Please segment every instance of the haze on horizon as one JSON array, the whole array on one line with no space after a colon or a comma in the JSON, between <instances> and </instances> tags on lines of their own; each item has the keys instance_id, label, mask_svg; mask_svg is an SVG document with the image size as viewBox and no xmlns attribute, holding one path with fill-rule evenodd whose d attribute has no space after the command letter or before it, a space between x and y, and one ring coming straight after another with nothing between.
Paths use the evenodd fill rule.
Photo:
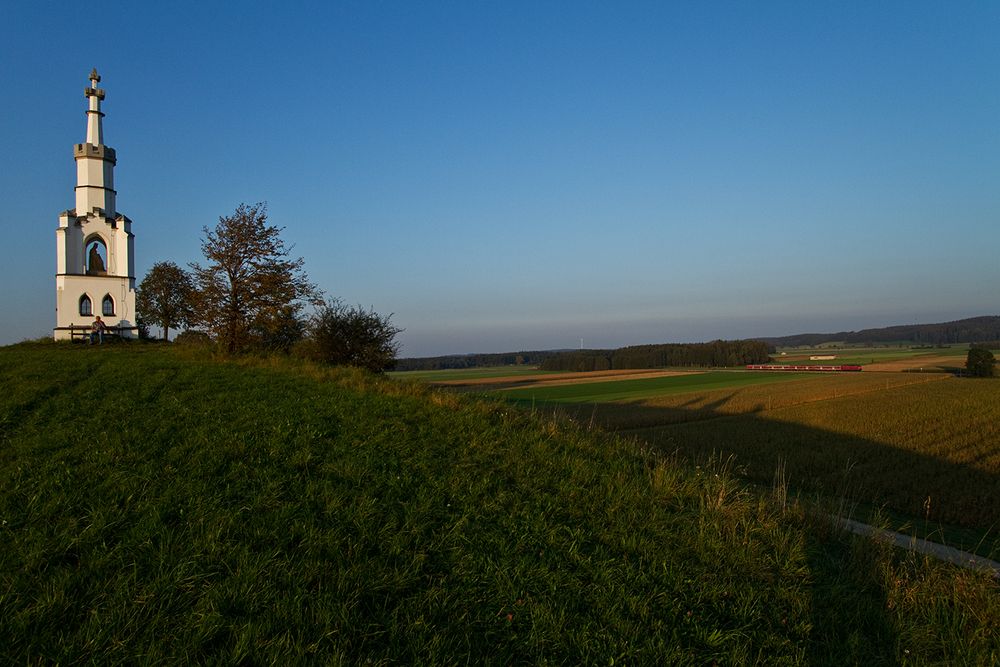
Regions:
<instances>
[{"instance_id":1,"label":"haze on horizon","mask_svg":"<svg viewBox=\"0 0 1000 667\"><path fill-rule=\"evenodd\" d=\"M6 10L7 37L0 46L8 98L3 115L8 132L0 163L4 181L1 344L50 334L54 321L55 228L59 212L73 205L73 144L83 141L86 75L95 66L103 77L106 143L117 150L118 207L134 221L138 281L156 261L199 261L201 230L243 202L263 201L311 276L328 294L393 315L406 356L579 347L600 347L832 331L948 320L999 313L996 285L1000 284L1000 4L980 2L698 4L638 3L318 3L299 6L247 3L237 11L226 5L180 2L168 6L106 5L96 17L88 5L13 3ZM74 40L96 30L104 40Z\"/></svg>"}]
</instances>

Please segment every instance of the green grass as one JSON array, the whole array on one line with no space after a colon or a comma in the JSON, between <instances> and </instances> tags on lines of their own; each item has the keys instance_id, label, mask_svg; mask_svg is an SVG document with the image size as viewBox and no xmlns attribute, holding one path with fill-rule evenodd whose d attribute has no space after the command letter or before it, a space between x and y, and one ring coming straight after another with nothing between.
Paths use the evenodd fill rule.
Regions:
<instances>
[{"instance_id":1,"label":"green grass","mask_svg":"<svg viewBox=\"0 0 1000 667\"><path fill-rule=\"evenodd\" d=\"M412 380L426 382L439 382L457 380L465 380L489 378L512 377L527 375L542 375L554 372L550 371L541 371L535 366L502 366L498 367L480 367L464 369L449 369L426 371L408 371L390 372L389 376L399 379Z\"/></svg>"},{"instance_id":2,"label":"green grass","mask_svg":"<svg viewBox=\"0 0 1000 667\"><path fill-rule=\"evenodd\" d=\"M0 660L6 663L211 663L284 664L431 663L882 664L913 663L990 664L1000 659L1000 594L996 580L848 538L798 505L746 489L720 465L691 470L640 445L486 402L340 370L269 359L223 362L161 347L57 345L0 348L0 541Z\"/></svg>"},{"instance_id":3,"label":"green grass","mask_svg":"<svg viewBox=\"0 0 1000 667\"><path fill-rule=\"evenodd\" d=\"M661 396L791 381L813 377L804 373L793 373L779 374L772 372L711 371L703 373L650 378L523 388L503 391L501 395L507 400L523 402L580 403L593 403L638 400Z\"/></svg>"}]
</instances>

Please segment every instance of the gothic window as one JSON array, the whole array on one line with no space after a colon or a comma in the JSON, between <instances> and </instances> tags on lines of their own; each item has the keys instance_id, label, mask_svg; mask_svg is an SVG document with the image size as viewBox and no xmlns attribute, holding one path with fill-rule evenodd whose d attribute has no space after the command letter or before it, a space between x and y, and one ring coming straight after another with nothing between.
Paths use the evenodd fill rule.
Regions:
<instances>
[{"instance_id":1,"label":"gothic window","mask_svg":"<svg viewBox=\"0 0 1000 667\"><path fill-rule=\"evenodd\" d=\"M79 311L80 315L85 316L90 316L93 314L92 307L92 303L90 297L85 294L80 297L79 304Z\"/></svg>"},{"instance_id":2,"label":"gothic window","mask_svg":"<svg viewBox=\"0 0 1000 667\"><path fill-rule=\"evenodd\" d=\"M107 271L107 247L101 238L95 236L88 240L85 245L85 251L86 273L90 275L106 275Z\"/></svg>"},{"instance_id":3,"label":"gothic window","mask_svg":"<svg viewBox=\"0 0 1000 667\"><path fill-rule=\"evenodd\" d=\"M108 294L103 297L102 303L102 314L105 316L113 316L115 313L115 306L113 298Z\"/></svg>"}]
</instances>

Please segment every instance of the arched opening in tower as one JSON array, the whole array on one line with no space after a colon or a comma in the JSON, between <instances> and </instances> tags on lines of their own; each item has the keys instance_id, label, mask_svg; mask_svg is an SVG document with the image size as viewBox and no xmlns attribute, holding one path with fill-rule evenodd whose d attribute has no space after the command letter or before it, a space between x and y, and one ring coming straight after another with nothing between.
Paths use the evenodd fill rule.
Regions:
<instances>
[{"instance_id":1,"label":"arched opening in tower","mask_svg":"<svg viewBox=\"0 0 1000 667\"><path fill-rule=\"evenodd\" d=\"M103 240L98 237L93 237L87 241L85 249L86 273L89 275L106 275L108 263L107 260L107 247Z\"/></svg>"}]
</instances>

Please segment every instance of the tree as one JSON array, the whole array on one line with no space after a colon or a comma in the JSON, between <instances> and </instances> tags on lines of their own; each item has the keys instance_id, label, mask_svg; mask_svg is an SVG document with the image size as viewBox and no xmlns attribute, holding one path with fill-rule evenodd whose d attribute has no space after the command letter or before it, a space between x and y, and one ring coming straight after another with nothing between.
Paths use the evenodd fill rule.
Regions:
<instances>
[{"instance_id":1,"label":"tree","mask_svg":"<svg viewBox=\"0 0 1000 667\"><path fill-rule=\"evenodd\" d=\"M193 283L188 273L171 261L155 263L141 283L137 292L137 306L138 314L142 321L156 324L162 329L163 339L167 341L169 329L186 325L192 318Z\"/></svg>"},{"instance_id":2,"label":"tree","mask_svg":"<svg viewBox=\"0 0 1000 667\"><path fill-rule=\"evenodd\" d=\"M197 320L231 353L243 351L252 345L265 342L262 332L273 330L274 321L287 319L290 314L298 319L305 302L318 302L319 290L308 281L301 258L292 258L280 237L282 229L268 224L266 203L249 204L241 203L232 215L221 217L214 231L205 226L202 249L207 265L191 264L197 287Z\"/></svg>"},{"instance_id":3,"label":"tree","mask_svg":"<svg viewBox=\"0 0 1000 667\"><path fill-rule=\"evenodd\" d=\"M339 300L333 300L322 305L310 320L306 344L299 348L304 351L304 355L315 360L336 365L351 365L367 368L375 373L393 369L399 349L394 337L403 330L391 325L391 315L382 317L372 309L366 310L360 306L346 306Z\"/></svg>"},{"instance_id":4,"label":"tree","mask_svg":"<svg viewBox=\"0 0 1000 667\"><path fill-rule=\"evenodd\" d=\"M989 350L981 348L971 348L967 354L966 368L969 375L975 377L994 377L994 367L996 362L993 354Z\"/></svg>"}]
</instances>

